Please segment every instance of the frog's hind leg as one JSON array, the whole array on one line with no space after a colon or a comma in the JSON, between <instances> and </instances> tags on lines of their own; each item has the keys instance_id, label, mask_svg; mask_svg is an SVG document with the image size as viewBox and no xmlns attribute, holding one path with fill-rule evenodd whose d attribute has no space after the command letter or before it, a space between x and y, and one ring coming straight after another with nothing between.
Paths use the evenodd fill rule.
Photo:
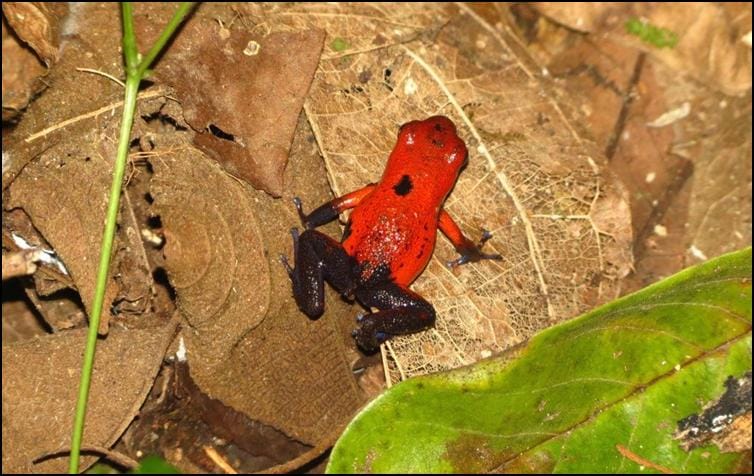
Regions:
<instances>
[{"instance_id":1,"label":"frog's hind leg","mask_svg":"<svg viewBox=\"0 0 754 476\"><path fill-rule=\"evenodd\" d=\"M369 288L361 288L356 291L356 298L365 306L378 308L379 312L364 315L359 321L360 325L353 333L356 342L364 350L370 352L376 350L382 342L386 341L394 335L415 333L434 326L436 314L432 305L416 293L407 288L392 282L386 282Z\"/></svg>"},{"instance_id":2,"label":"frog's hind leg","mask_svg":"<svg viewBox=\"0 0 754 476\"><path fill-rule=\"evenodd\" d=\"M294 268L290 266L284 255L280 257L292 281L294 297L300 310L311 318L316 318L321 316L324 310L324 281L326 280L339 292L345 296L351 296L355 287L354 276L358 275L356 271L357 267L354 259L348 255L340 243L318 231L309 229L300 234L294 227L291 231L294 242Z\"/></svg>"}]
</instances>

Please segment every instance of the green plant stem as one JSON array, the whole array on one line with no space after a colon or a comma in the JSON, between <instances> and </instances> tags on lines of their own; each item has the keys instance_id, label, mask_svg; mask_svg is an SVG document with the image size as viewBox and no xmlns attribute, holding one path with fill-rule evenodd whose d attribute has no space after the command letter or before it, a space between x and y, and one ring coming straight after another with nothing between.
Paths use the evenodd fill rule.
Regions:
<instances>
[{"instance_id":1,"label":"green plant stem","mask_svg":"<svg viewBox=\"0 0 754 476\"><path fill-rule=\"evenodd\" d=\"M136 70L138 65L138 52L134 30L133 19L133 11L131 2L122 2L123 42L123 51L126 67L127 75Z\"/></svg>"},{"instance_id":2,"label":"green plant stem","mask_svg":"<svg viewBox=\"0 0 754 476\"><path fill-rule=\"evenodd\" d=\"M105 227L102 238L100 259L83 363L72 436L69 471L72 475L78 473L82 439L99 326L109 271L123 179L126 166L138 90L141 82L151 63L158 55L193 6L195 2L183 2L145 58L139 62L133 25L132 5L125 1L122 5L124 37L123 41L125 62L127 71L125 89L125 96L118 147L108 205Z\"/></svg>"},{"instance_id":3,"label":"green plant stem","mask_svg":"<svg viewBox=\"0 0 754 476\"><path fill-rule=\"evenodd\" d=\"M128 77L126 83L125 101L120 132L119 145L115 165L101 247L101 251L95 292L89 324L86 347L83 363L72 438L69 472L73 474L78 473L79 455L83 433L84 421L85 416L100 320L109 270L123 178L127 159L130 135L136 103L136 97L140 81L134 77Z\"/></svg>"},{"instance_id":4,"label":"green plant stem","mask_svg":"<svg viewBox=\"0 0 754 476\"><path fill-rule=\"evenodd\" d=\"M182 2L162 33L156 41L143 59L139 64L136 73L141 80L144 77L151 64L170 39L175 31L193 7L196 2Z\"/></svg>"}]
</instances>

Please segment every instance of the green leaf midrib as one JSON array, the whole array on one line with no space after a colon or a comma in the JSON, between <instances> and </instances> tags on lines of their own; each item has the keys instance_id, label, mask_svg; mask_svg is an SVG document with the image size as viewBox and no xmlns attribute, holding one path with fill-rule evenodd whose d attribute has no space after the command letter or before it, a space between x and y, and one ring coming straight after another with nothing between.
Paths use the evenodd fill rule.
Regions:
<instances>
[{"instance_id":1,"label":"green leaf midrib","mask_svg":"<svg viewBox=\"0 0 754 476\"><path fill-rule=\"evenodd\" d=\"M691 358L681 364L679 369L672 368L668 371L647 382L633 387L628 394L602 407L598 408L587 417L565 429L561 430L557 433L553 433L549 436L524 449L514 456L503 460L495 467L490 469L491 472L499 472L509 463L518 458L525 453L542 446L552 440L574 431L584 426L592 421L601 414L631 399L646 389L670 378L684 369L698 362L723 351L727 348L750 336L751 332L751 328L747 331L742 333L712 349L703 352L697 356ZM501 437L513 437L522 433L514 435L501 435ZM457 430L466 431L460 428L454 428ZM495 437L497 435L485 435Z\"/></svg>"}]
</instances>

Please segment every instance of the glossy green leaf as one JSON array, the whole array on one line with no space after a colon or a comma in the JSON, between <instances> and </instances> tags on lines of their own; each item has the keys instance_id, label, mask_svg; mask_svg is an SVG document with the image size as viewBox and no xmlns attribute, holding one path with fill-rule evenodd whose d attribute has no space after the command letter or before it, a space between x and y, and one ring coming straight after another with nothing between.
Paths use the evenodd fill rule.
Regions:
<instances>
[{"instance_id":1,"label":"glossy green leaf","mask_svg":"<svg viewBox=\"0 0 754 476\"><path fill-rule=\"evenodd\" d=\"M155 455L150 455L143 458L140 463L138 468L132 471L131 474L180 474L180 471L162 458Z\"/></svg>"},{"instance_id":2,"label":"glossy green leaf","mask_svg":"<svg viewBox=\"0 0 754 476\"><path fill-rule=\"evenodd\" d=\"M470 472L493 471L530 472L657 472L650 467L643 468L617 451L618 444L651 463L679 472L727 472L735 470L745 456L721 453L713 445L685 452L672 437L678 420L701 410L705 403L722 395L727 376L739 376L751 367L751 247L707 262L573 320L543 332L512 352L449 373L430 375L405 381L379 396L352 421L332 451L328 472Z\"/></svg>"}]
</instances>

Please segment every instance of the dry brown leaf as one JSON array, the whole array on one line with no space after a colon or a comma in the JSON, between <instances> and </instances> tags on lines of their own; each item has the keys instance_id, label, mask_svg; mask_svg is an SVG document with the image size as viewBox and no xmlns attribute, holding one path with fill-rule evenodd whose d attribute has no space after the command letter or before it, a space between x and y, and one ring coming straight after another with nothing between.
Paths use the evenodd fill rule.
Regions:
<instances>
[{"instance_id":1,"label":"dry brown leaf","mask_svg":"<svg viewBox=\"0 0 754 476\"><path fill-rule=\"evenodd\" d=\"M59 55L59 49L65 17L68 13L68 6L66 2L3 2L3 13L8 22L20 39L30 46L44 63L49 67L56 61Z\"/></svg>"},{"instance_id":2,"label":"dry brown leaf","mask_svg":"<svg viewBox=\"0 0 754 476\"><path fill-rule=\"evenodd\" d=\"M195 149L185 148L181 153L160 155L151 161L154 171L151 187L155 214L160 216L163 224L166 244L164 249L166 270L178 297L178 307L192 328L191 336L199 340L189 350L206 365L214 365L225 358L233 346L245 332L259 324L267 311L270 288L268 266L265 258L251 199L243 185L223 171ZM171 147L155 136L154 142L158 151L160 146Z\"/></svg>"},{"instance_id":3,"label":"dry brown leaf","mask_svg":"<svg viewBox=\"0 0 754 476\"><path fill-rule=\"evenodd\" d=\"M100 252L101 237L107 204L107 199L111 176L111 164L100 154L94 138L89 134L80 137L68 136L69 141L52 148L28 165L16 179L10 189L8 208L22 208L30 217L34 225L52 246L66 267L76 286L89 315L91 310ZM139 235L127 230L138 230L139 226L130 219L130 214L121 215L121 226L129 240L125 245L118 241L114 247L129 246L135 249L142 246ZM120 291L111 277L105 291L105 307L99 333L106 333L110 316L109 306L113 304ZM147 289L141 292L143 309L148 303L151 278L147 265L143 262L140 267L130 268L128 272L137 272Z\"/></svg>"},{"instance_id":4,"label":"dry brown leaf","mask_svg":"<svg viewBox=\"0 0 754 476\"><path fill-rule=\"evenodd\" d=\"M244 3L237 6L241 21L255 29L269 32L306 30L313 27L325 29L326 34L325 47L322 53L322 59L331 59L364 53L415 40L420 36L432 36L447 20L446 15L438 15L435 8L417 5L403 5L372 3L356 3L340 6L318 2L298 4ZM365 70L364 75L370 74Z\"/></svg>"},{"instance_id":5,"label":"dry brown leaf","mask_svg":"<svg viewBox=\"0 0 754 476\"><path fill-rule=\"evenodd\" d=\"M290 199L297 190L308 204L326 198L326 181L310 136L302 133L297 135L286 176L288 185L285 200L275 200L226 174L221 168L197 151L187 150L183 155L161 155L153 161L155 175L152 182L155 211L160 215L166 234L166 267L177 294L179 307L186 312L192 329L184 334L191 374L202 391L256 420L272 426L303 442L314 445L329 431L347 421L363 400L347 362L345 340L338 326L338 318L350 317L349 308L328 293L327 304L331 314L317 321L311 321L298 311L290 290L290 281L278 258L280 254L290 255L291 243L288 230L299 222ZM164 145L156 135L157 152ZM307 188L318 182L319 188Z\"/></svg>"},{"instance_id":6,"label":"dry brown leaf","mask_svg":"<svg viewBox=\"0 0 754 476\"><path fill-rule=\"evenodd\" d=\"M636 270L623 284L624 290L629 291L643 287L703 259L744 247L751 243L751 96L730 98L678 73L656 58L612 37L575 34L544 19L534 17L536 35L529 46L535 50L553 76L578 103L600 145L606 149L612 170L621 178L629 191L635 235L634 251L636 260ZM573 21L567 9L558 21L571 25ZM658 119L674 115L674 119L657 128ZM735 21L748 17L747 6L737 5L744 10ZM725 5L732 17L733 5Z\"/></svg>"},{"instance_id":7,"label":"dry brown leaf","mask_svg":"<svg viewBox=\"0 0 754 476\"><path fill-rule=\"evenodd\" d=\"M725 5L703 2L680 5L671 3L610 3L590 4L542 2L536 5L540 12L557 22L578 30L593 33L607 33L611 38L642 49L680 73L685 74L729 95L741 95L751 88L752 65L751 46L742 41L743 36L751 32L751 4ZM660 48L646 43L627 33L625 23L631 19L640 19L650 25L672 31L678 36L678 44L672 48Z\"/></svg>"},{"instance_id":8,"label":"dry brown leaf","mask_svg":"<svg viewBox=\"0 0 754 476\"><path fill-rule=\"evenodd\" d=\"M689 183L687 218L683 224L682 251L683 266L688 266L713 257L751 245L752 235L752 169L751 165L752 147L752 123L751 94L740 98L729 98L720 93L714 93L692 81L678 81L670 70L658 68L658 74L668 86L666 93L673 103L691 101L691 115L673 126L676 136L671 152L687 159L693 163L693 173Z\"/></svg>"},{"instance_id":9,"label":"dry brown leaf","mask_svg":"<svg viewBox=\"0 0 754 476\"><path fill-rule=\"evenodd\" d=\"M121 58L119 37L111 32L120 30L119 9L117 4L109 3L77 3L77 15L69 19L68 28L71 35L67 40L63 54L44 79L55 86L36 98L26 111L23 119L4 139L3 176L3 189L7 188L26 163L36 157L77 128L90 131L98 126L105 129L113 124L109 119L120 111L118 105L123 100L123 89L111 80L95 74L77 71L76 68L102 69L117 76L121 75ZM106 157L112 161L118 131L116 122L114 131L102 130L102 135L114 138L107 141L111 146L112 153ZM109 32L86 40L77 35L81 31ZM96 29L87 27L96 24ZM112 104L112 108L102 108Z\"/></svg>"},{"instance_id":10,"label":"dry brown leaf","mask_svg":"<svg viewBox=\"0 0 754 476\"><path fill-rule=\"evenodd\" d=\"M2 27L2 100L3 114L2 118L3 122L14 120L28 104L34 94L40 91L45 86L38 80L46 73L46 69L37 56L29 49L25 47L15 35L6 27L6 23L3 18Z\"/></svg>"},{"instance_id":11,"label":"dry brown leaf","mask_svg":"<svg viewBox=\"0 0 754 476\"><path fill-rule=\"evenodd\" d=\"M68 468L68 457L50 459L38 464L32 464L33 459L45 453L69 447L71 426L78 392L82 353L86 338L86 330L81 329L2 346L3 391L2 402L3 427L2 440L3 473L62 473ZM98 343L92 380L83 446L110 446L117 440L136 414L150 388L160 366L166 349L175 332L176 320L158 329L129 330L115 329L103 340ZM95 458L85 457L83 467L92 464Z\"/></svg>"},{"instance_id":12,"label":"dry brown leaf","mask_svg":"<svg viewBox=\"0 0 754 476\"><path fill-rule=\"evenodd\" d=\"M236 27L228 29L211 14L213 8L208 6L190 19L155 69L157 77L174 88L184 108L184 118L196 132L195 144L232 174L277 197L282 195L283 175L298 117L320 56L324 34L318 30L272 33L264 35ZM141 43L148 46L162 29L161 15L155 15L155 9L165 10L165 5L138 9L136 19ZM228 11L225 7L216 14Z\"/></svg>"},{"instance_id":13,"label":"dry brown leaf","mask_svg":"<svg viewBox=\"0 0 754 476\"><path fill-rule=\"evenodd\" d=\"M295 21L328 30L328 37L349 40L365 24L388 21L410 23L409 19L424 19L425 32L450 20L432 45L417 41L403 45L395 38L378 48L355 48L355 53L322 61L305 107L327 164L333 189L339 195L378 180L401 123L437 114L451 116L470 149L470 162L445 206L471 236L479 236L482 226L495 233L488 250L503 253L504 261L473 264L452 272L443 264L455 254L446 240L440 239L433 259L413 288L434 304L439 316L436 330L392 340L393 376L407 376L464 365L525 339L534 332L615 296L611 280L627 272L630 261L626 243L630 242L630 221L627 208L613 207L613 216L602 225L592 219L602 208L624 201L612 179L599 173L600 156L573 128L558 104L551 100L526 60L520 60L509 36L493 28L464 5L459 12L444 6L410 5L393 8L388 13L376 6L367 15L357 7L318 4L278 7L269 23Z\"/></svg>"}]
</instances>

